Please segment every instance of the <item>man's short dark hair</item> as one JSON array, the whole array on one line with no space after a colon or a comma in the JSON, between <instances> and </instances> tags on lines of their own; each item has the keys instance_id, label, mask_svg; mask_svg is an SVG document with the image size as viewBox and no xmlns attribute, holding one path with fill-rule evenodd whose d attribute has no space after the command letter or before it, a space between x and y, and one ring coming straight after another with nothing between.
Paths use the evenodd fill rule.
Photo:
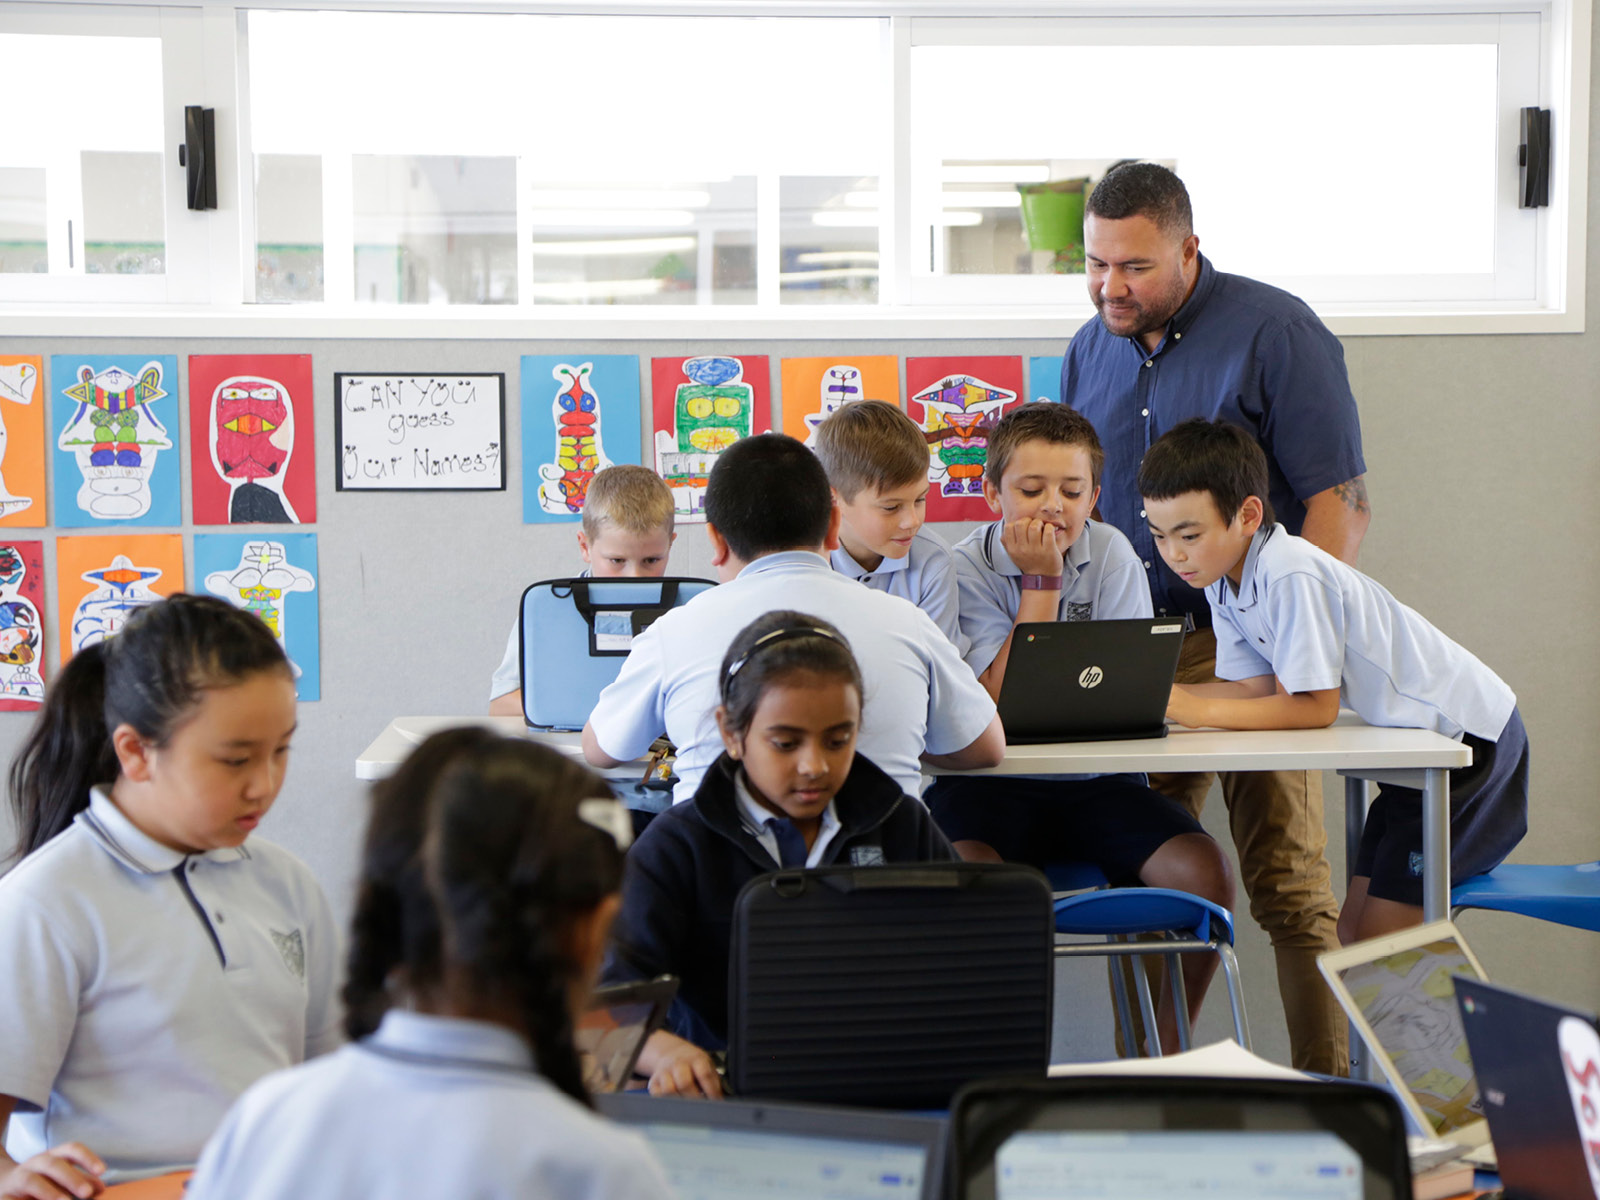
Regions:
<instances>
[{"instance_id":1,"label":"man's short dark hair","mask_svg":"<svg viewBox=\"0 0 1600 1200\"><path fill-rule=\"evenodd\" d=\"M1197 418L1180 423L1157 440L1146 453L1138 473L1139 492L1147 500L1166 500L1191 492L1209 493L1221 519L1231 524L1249 495L1259 498L1263 507L1263 525L1275 520L1268 495L1268 464L1265 453L1250 432L1226 421Z\"/></svg>"},{"instance_id":2,"label":"man's short dark hair","mask_svg":"<svg viewBox=\"0 0 1600 1200\"><path fill-rule=\"evenodd\" d=\"M718 530L735 556L747 562L767 554L796 549L816 549L827 539L833 503L827 475L818 458L801 442L784 434L770 433L741 439L719 456L710 474L705 499L705 519Z\"/></svg>"},{"instance_id":3,"label":"man's short dark hair","mask_svg":"<svg viewBox=\"0 0 1600 1200\"><path fill-rule=\"evenodd\" d=\"M1087 213L1106 220L1121 220L1136 216L1146 216L1164 232L1185 239L1193 233L1192 207L1185 185L1174 172L1156 164L1141 162L1124 162L1113 166L1092 190L1087 202Z\"/></svg>"},{"instance_id":4,"label":"man's short dark hair","mask_svg":"<svg viewBox=\"0 0 1600 1200\"><path fill-rule=\"evenodd\" d=\"M989 436L985 467L985 478L998 489L1011 458L1020 444L1036 440L1052 444L1082 446L1089 456L1092 476L1091 487L1098 487L1104 464L1104 451L1093 424L1078 411L1065 405L1049 401L1035 401L1021 405L1005 414Z\"/></svg>"}]
</instances>

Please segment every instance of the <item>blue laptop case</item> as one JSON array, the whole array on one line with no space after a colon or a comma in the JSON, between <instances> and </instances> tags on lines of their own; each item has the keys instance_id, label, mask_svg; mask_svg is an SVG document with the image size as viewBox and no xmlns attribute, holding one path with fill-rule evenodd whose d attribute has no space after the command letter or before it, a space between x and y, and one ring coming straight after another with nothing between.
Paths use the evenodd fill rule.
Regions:
<instances>
[{"instance_id":1,"label":"blue laptop case","mask_svg":"<svg viewBox=\"0 0 1600 1200\"><path fill-rule=\"evenodd\" d=\"M563 578L536 582L523 592L520 613L520 657L524 716L528 726L546 730L581 730L603 689L617 677L634 638L663 613L714 585L714 581L688 577L656 578Z\"/></svg>"}]
</instances>

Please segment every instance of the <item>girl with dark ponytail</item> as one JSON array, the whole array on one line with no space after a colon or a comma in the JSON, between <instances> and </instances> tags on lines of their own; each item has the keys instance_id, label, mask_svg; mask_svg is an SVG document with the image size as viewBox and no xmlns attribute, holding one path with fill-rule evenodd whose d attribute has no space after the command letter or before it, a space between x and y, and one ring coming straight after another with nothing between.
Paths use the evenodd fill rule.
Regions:
<instances>
[{"instance_id":1,"label":"girl with dark ponytail","mask_svg":"<svg viewBox=\"0 0 1600 1200\"><path fill-rule=\"evenodd\" d=\"M726 1047L729 948L734 902L746 882L782 867L948 861L956 855L919 800L904 794L896 780L855 750L865 697L862 676L846 638L829 622L800 612L779 610L760 616L735 636L722 662L716 719L725 751L706 772L693 798L656 817L632 850L613 954L604 972L607 982L677 975L681 985L666 1026L649 1037L637 1064L653 1093L721 1096L720 1080L709 1053Z\"/></svg>"},{"instance_id":2,"label":"girl with dark ponytail","mask_svg":"<svg viewBox=\"0 0 1600 1200\"><path fill-rule=\"evenodd\" d=\"M306 867L287 852L250 836L282 787L297 713L291 667L268 627L254 616L214 598L178 595L137 611L115 637L80 650L60 672L9 775L20 862L0 881L0 1006L9 1034L0 1039L0 1124L10 1118L0 1166L0 1197L92 1196L109 1179L190 1167L231 1102L256 1078L337 1046L337 936L324 895Z\"/></svg>"},{"instance_id":3,"label":"girl with dark ponytail","mask_svg":"<svg viewBox=\"0 0 1600 1200\"><path fill-rule=\"evenodd\" d=\"M350 1045L329 1057L261 1082L236 1105L209 1146L187 1192L188 1200L374 1200L395 1196L547 1197L551 1200L660 1200L670 1193L644 1142L593 1114L571 1035L597 972L614 915L632 821L599 777L552 750L476 728L459 728L428 737L390 778L375 786L362 860L344 991Z\"/></svg>"}]
</instances>

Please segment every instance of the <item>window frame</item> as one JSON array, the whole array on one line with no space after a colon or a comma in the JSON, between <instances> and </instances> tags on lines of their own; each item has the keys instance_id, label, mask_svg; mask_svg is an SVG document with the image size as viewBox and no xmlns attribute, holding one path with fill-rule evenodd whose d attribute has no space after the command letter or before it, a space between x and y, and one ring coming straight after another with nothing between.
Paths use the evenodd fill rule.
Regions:
<instances>
[{"instance_id":1,"label":"window frame","mask_svg":"<svg viewBox=\"0 0 1600 1200\"><path fill-rule=\"evenodd\" d=\"M255 305L253 159L249 143L246 17L251 8L308 10L336 6L315 0L209 0L175 5L143 0L56 0L9 7L0 17L0 30L17 31L18 20L65 25L92 15L157 24L162 35L168 174L168 261L161 301L138 300L124 284L157 278L75 277L64 282L105 284L94 296L76 296L54 276L0 276L0 318L13 336L244 336L314 338L550 338L974 339L1065 338L1093 316L1084 296L1036 286L1077 281L1030 277L989 277L1025 286L993 301L932 295L908 267L904 248L915 243L908 181L911 169L909 71L911 47L931 31L972 30L978 18L999 39L1017 19L1069 21L1170 16L1172 5L1146 0L1125 6L1094 0L983 4L980 0L835 0L831 3L739 0L473 0L472 11L600 14L885 17L893 75L890 154L881 180L880 287L878 305L777 306L776 253L763 245L758 265L768 280L755 307L429 306ZM1538 104L1554 111L1551 206L1538 212L1535 239L1537 292L1534 300L1319 302L1314 307L1338 335L1376 335L1582 332L1585 325L1589 86L1592 4L1587 0L1345 0L1198 0L1184 6L1182 20L1229 18L1482 15L1498 13L1534 14L1539 22ZM216 108L220 208L207 214L186 211L176 160L184 102ZM378 11L458 11L468 6L448 0L340 0L336 8ZM1018 301L1016 292L1033 287L1040 299Z\"/></svg>"}]
</instances>

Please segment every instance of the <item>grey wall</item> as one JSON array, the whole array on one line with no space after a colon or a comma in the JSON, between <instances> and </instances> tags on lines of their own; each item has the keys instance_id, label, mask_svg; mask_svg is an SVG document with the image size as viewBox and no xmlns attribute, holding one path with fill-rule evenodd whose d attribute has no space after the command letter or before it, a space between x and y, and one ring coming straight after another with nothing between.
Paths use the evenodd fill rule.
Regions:
<instances>
[{"instance_id":1,"label":"grey wall","mask_svg":"<svg viewBox=\"0 0 1600 1200\"><path fill-rule=\"evenodd\" d=\"M323 700L303 707L289 780L262 833L304 857L321 877L341 915L348 909L364 796L353 775L354 758L394 715L479 713L523 583L572 569L577 560L571 527L522 525L517 359L523 353L568 353L573 342L20 339L0 336L0 353L312 353L316 383L319 546ZM1595 779L1600 776L1600 624L1592 616L1600 586L1600 559L1587 546L1600 519L1600 475L1592 463L1600 435L1600 335L1355 338L1344 343L1363 423L1374 517L1359 565L1499 670L1519 695L1535 753L1531 830L1516 859L1555 862L1600 858ZM504 371L508 380L508 491L494 494L353 494L333 490L333 372L374 371ZM1471 914L1463 922L1492 975L1572 1003L1600 1005L1600 946L1591 935L1489 914ZM1062 979L1058 1049L1063 1055L1090 1056L1107 1049L1100 974L1081 966ZM1240 950L1258 1051L1282 1060L1288 1050L1265 937L1241 927ZM719 351L795 356L832 353L837 347L814 341L713 343L657 340L582 343L583 352L649 356ZM1061 352L1060 341L852 343L859 354L1048 354ZM703 530L685 526L672 559L677 573L711 574ZM1335 876L1342 878L1342 789L1331 776L1326 787ZM27 716L0 713L0 756L7 762L27 729ZM1201 1030L1221 1037L1226 1027L1220 989ZM54 529L46 529L47 612L54 604ZM1593 312L1600 239L1591 238L1588 282ZM1591 172L1590 212L1600 212L1600 172ZM1226 826L1214 801L1207 824L1225 842ZM184 419L183 463L192 432Z\"/></svg>"}]
</instances>

